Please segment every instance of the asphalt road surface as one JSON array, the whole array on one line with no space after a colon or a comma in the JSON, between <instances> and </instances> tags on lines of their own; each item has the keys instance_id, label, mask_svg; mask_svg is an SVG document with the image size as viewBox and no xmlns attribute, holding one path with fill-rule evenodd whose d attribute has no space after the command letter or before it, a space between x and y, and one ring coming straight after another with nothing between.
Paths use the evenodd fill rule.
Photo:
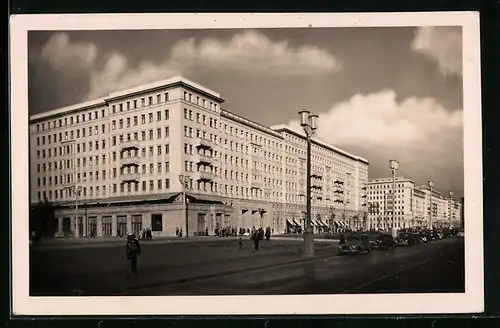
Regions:
<instances>
[{"instance_id":1,"label":"asphalt road surface","mask_svg":"<svg viewBox=\"0 0 500 328\"><path fill-rule=\"evenodd\" d=\"M166 295L289 294L411 292L464 292L464 252L463 239L451 238L445 240L408 247L399 247L388 251L378 250L356 256L336 256L336 244L316 243L316 260L310 261L301 257L302 246L301 242L272 240L268 243L264 241L261 250L254 254L249 241L245 240L244 250L238 250L236 241L216 241L192 243L158 244L143 243L144 251L139 263L140 273L138 279L125 280L125 264L121 257L124 245L83 248L33 250L31 262L31 292L32 296L79 295L130 295L143 296Z\"/></svg>"}]
</instances>

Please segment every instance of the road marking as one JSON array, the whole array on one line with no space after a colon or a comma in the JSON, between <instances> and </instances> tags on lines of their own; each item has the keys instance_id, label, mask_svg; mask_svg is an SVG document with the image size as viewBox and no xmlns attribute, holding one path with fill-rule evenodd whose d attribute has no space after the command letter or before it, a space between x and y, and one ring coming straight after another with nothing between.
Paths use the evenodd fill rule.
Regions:
<instances>
[{"instance_id":1,"label":"road marking","mask_svg":"<svg viewBox=\"0 0 500 328\"><path fill-rule=\"evenodd\" d=\"M360 290L371 285L389 278L393 276L398 275L404 272L417 267L428 263L441 258L443 257L440 255L435 257L434 257L417 263L413 265L405 267L404 268L391 273L386 274L380 277L374 279L358 286L349 290L345 293L352 293Z\"/></svg>"}]
</instances>

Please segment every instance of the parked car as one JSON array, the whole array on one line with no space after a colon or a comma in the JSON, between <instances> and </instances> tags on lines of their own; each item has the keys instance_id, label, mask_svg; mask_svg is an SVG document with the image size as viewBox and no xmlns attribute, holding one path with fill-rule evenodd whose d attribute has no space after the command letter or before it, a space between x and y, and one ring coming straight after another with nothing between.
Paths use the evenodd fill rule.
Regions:
<instances>
[{"instance_id":1,"label":"parked car","mask_svg":"<svg viewBox=\"0 0 500 328\"><path fill-rule=\"evenodd\" d=\"M391 234L381 234L377 236L376 236L374 241L371 241L371 245L372 249L380 249L391 248L395 246L395 243L394 239Z\"/></svg>"},{"instance_id":2,"label":"parked car","mask_svg":"<svg viewBox=\"0 0 500 328\"><path fill-rule=\"evenodd\" d=\"M417 233L413 233L413 232L409 234L411 237L415 239L416 244L424 243L425 242L423 237L419 234Z\"/></svg>"},{"instance_id":3,"label":"parked car","mask_svg":"<svg viewBox=\"0 0 500 328\"><path fill-rule=\"evenodd\" d=\"M404 233L405 234L400 234L395 240L395 242L397 246L412 246L416 244L417 244L417 240L413 235Z\"/></svg>"},{"instance_id":4,"label":"parked car","mask_svg":"<svg viewBox=\"0 0 500 328\"><path fill-rule=\"evenodd\" d=\"M444 238L444 237L443 233L439 230L433 230L431 234L432 234L433 241L434 240L440 240Z\"/></svg>"},{"instance_id":5,"label":"parked car","mask_svg":"<svg viewBox=\"0 0 500 328\"><path fill-rule=\"evenodd\" d=\"M370 252L372 248L369 240L368 236L364 234L362 235L355 235L355 234L348 237L345 244L340 244L338 248L339 250L339 255L347 254L352 253L357 254L365 252Z\"/></svg>"},{"instance_id":6,"label":"parked car","mask_svg":"<svg viewBox=\"0 0 500 328\"><path fill-rule=\"evenodd\" d=\"M431 242L433 238L432 239L432 234L427 230L422 230L424 231L420 231L419 234L422 239L424 242L425 243Z\"/></svg>"},{"instance_id":7,"label":"parked car","mask_svg":"<svg viewBox=\"0 0 500 328\"><path fill-rule=\"evenodd\" d=\"M465 230L459 230L457 233L457 237L464 237L465 236L464 231Z\"/></svg>"}]
</instances>

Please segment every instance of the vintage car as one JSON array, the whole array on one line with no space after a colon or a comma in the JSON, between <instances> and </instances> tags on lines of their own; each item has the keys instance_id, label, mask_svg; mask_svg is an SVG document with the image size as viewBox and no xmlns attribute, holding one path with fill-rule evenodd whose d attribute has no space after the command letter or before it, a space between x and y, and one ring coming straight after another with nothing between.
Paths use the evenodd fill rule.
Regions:
<instances>
[{"instance_id":1,"label":"vintage car","mask_svg":"<svg viewBox=\"0 0 500 328\"><path fill-rule=\"evenodd\" d=\"M374 240L370 242L372 247L372 249L378 249L391 248L395 246L395 242L394 239L391 234L382 234L377 236L376 235L375 240Z\"/></svg>"},{"instance_id":2,"label":"vintage car","mask_svg":"<svg viewBox=\"0 0 500 328\"><path fill-rule=\"evenodd\" d=\"M352 253L357 254L366 252L370 252L372 247L371 246L369 239L367 235L363 234L364 235L353 235L349 236L344 244L339 244L338 248L339 252L339 255L347 254Z\"/></svg>"},{"instance_id":3,"label":"vintage car","mask_svg":"<svg viewBox=\"0 0 500 328\"><path fill-rule=\"evenodd\" d=\"M412 234L406 233L402 233L404 234L399 234L398 237L395 238L395 242L397 246L412 246L418 243L417 237Z\"/></svg>"}]
</instances>

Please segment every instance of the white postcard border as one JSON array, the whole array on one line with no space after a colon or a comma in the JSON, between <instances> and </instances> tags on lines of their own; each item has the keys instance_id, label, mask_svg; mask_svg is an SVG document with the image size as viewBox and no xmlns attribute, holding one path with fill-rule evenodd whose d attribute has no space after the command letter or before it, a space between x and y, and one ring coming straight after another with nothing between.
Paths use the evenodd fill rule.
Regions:
<instances>
[{"instance_id":1,"label":"white postcard border","mask_svg":"<svg viewBox=\"0 0 500 328\"><path fill-rule=\"evenodd\" d=\"M484 286L482 200L481 94L479 13L474 12L427 12L416 13L258 14L154 14L30 15L12 16L10 40L11 52L11 124L12 242L12 308L15 315L192 315L205 315L344 314L478 313L484 311ZM27 65L28 51L27 33L34 30L191 29L252 28L331 27L379 27L383 26L462 26L463 37L464 125L464 150L465 234L466 293L460 294L406 294L338 295L249 296L127 297L29 297L28 192L29 188L28 151L28 75Z\"/></svg>"}]
</instances>

